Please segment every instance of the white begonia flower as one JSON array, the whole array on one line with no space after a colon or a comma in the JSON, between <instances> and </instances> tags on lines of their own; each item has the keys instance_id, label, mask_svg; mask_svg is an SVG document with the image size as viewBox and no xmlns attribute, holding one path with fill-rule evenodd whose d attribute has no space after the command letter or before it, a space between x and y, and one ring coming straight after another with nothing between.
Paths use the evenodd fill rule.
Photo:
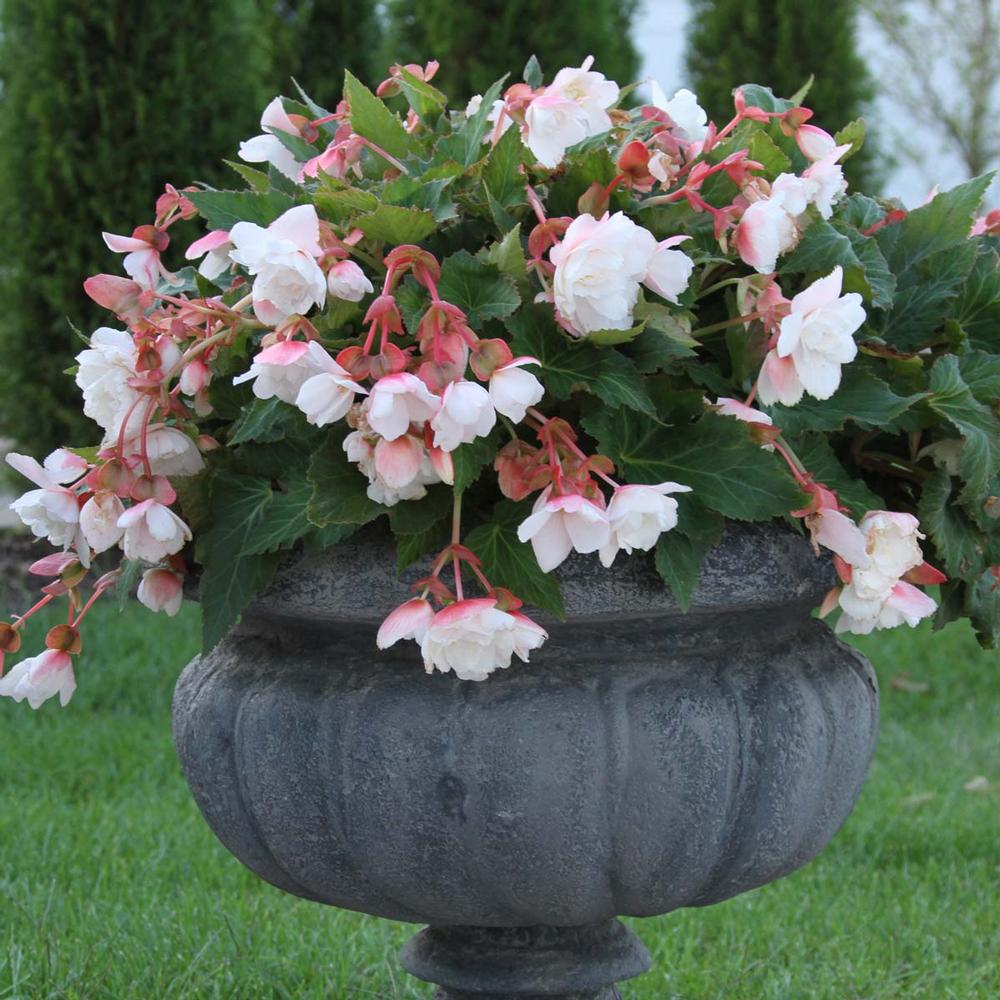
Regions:
<instances>
[{"instance_id":1,"label":"white begonia flower","mask_svg":"<svg viewBox=\"0 0 1000 1000\"><path fill-rule=\"evenodd\" d=\"M782 319L774 360L766 364L758 384L761 402L768 406L778 401L793 406L805 392L820 400L829 399L839 387L842 366L855 358L858 349L853 336L867 318L858 293L841 294L843 270L838 264L829 275L818 280L792 299L789 314ZM781 382L774 376L781 371Z\"/></svg>"},{"instance_id":2,"label":"white begonia flower","mask_svg":"<svg viewBox=\"0 0 1000 1000\"><path fill-rule=\"evenodd\" d=\"M690 90L683 88L679 90L669 100L657 81L650 82L653 105L668 114L675 126L671 131L680 139L687 142L699 142L704 139L707 133L707 113L698 103L697 96Z\"/></svg>"},{"instance_id":3,"label":"white begonia flower","mask_svg":"<svg viewBox=\"0 0 1000 1000\"><path fill-rule=\"evenodd\" d=\"M600 560L605 567L611 567L619 549L631 554L634 550L648 551L655 545L661 534L676 527L678 519L678 502L669 494L681 492L690 492L690 488L673 482L665 482L657 485L624 485L616 489L607 509L607 516L611 529L609 539L600 549Z\"/></svg>"},{"instance_id":4,"label":"white begonia flower","mask_svg":"<svg viewBox=\"0 0 1000 1000\"><path fill-rule=\"evenodd\" d=\"M327 292L327 280L315 259L323 253L319 241L319 222L314 205L300 205L290 209L265 228L249 222L237 222L230 231L229 238L233 246L230 256L235 262L245 267L254 279L252 293L255 315L262 322L273 327L294 314L304 315L314 306L324 306Z\"/></svg>"},{"instance_id":5,"label":"white begonia flower","mask_svg":"<svg viewBox=\"0 0 1000 1000\"><path fill-rule=\"evenodd\" d=\"M274 133L281 132L297 137L301 137L301 133L285 112L281 97L275 97L266 107L260 119L262 134L240 143L238 155L244 162L257 163L268 163L285 176L294 181L298 181L300 165L295 156L280 140Z\"/></svg>"},{"instance_id":6,"label":"white begonia flower","mask_svg":"<svg viewBox=\"0 0 1000 1000\"><path fill-rule=\"evenodd\" d=\"M559 566L573 550L584 554L598 551L608 544L611 534L611 526L606 512L595 503L575 494L551 496L551 489L545 489L535 503L532 514L518 526L518 539L523 542L531 542L538 563L543 572L549 572Z\"/></svg>"},{"instance_id":7,"label":"white begonia flower","mask_svg":"<svg viewBox=\"0 0 1000 1000\"><path fill-rule=\"evenodd\" d=\"M153 499L148 499L127 509L118 520L118 526L124 529L123 548L126 558L137 559L154 564L180 551L192 537L191 529L168 507Z\"/></svg>"},{"instance_id":8,"label":"white begonia flower","mask_svg":"<svg viewBox=\"0 0 1000 1000\"><path fill-rule=\"evenodd\" d=\"M610 129L612 123L607 110L618 100L620 91L617 84L606 79L601 73L591 70L594 58L589 56L579 68L562 68L556 75L551 85L529 103L525 113L523 132L525 144L544 167L555 168L561 163L567 149L589 137L598 135ZM500 109L494 107L491 116L499 115Z\"/></svg>"},{"instance_id":9,"label":"white begonia flower","mask_svg":"<svg viewBox=\"0 0 1000 1000\"><path fill-rule=\"evenodd\" d=\"M80 511L80 525L87 543L95 553L101 553L117 545L123 537L124 530L118 523L125 510L123 503L115 494L109 491L98 491L89 498Z\"/></svg>"},{"instance_id":10,"label":"white begonia flower","mask_svg":"<svg viewBox=\"0 0 1000 1000\"><path fill-rule=\"evenodd\" d=\"M617 102L620 92L617 83L609 80L601 73L591 69L594 62L594 56L588 56L579 68L567 67L560 69L554 77L551 87L565 95L577 103L585 115L588 135L597 135L610 129L612 123L607 110Z\"/></svg>"},{"instance_id":11,"label":"white begonia flower","mask_svg":"<svg viewBox=\"0 0 1000 1000\"><path fill-rule=\"evenodd\" d=\"M85 414L99 424L108 438L117 435L124 419L130 411L135 412L140 393L128 383L136 377L138 353L131 334L110 328L100 328L92 334L89 347L76 355L77 369L75 379L77 386L82 390Z\"/></svg>"},{"instance_id":12,"label":"white begonia flower","mask_svg":"<svg viewBox=\"0 0 1000 1000\"><path fill-rule=\"evenodd\" d=\"M264 400L276 397L287 403L294 405L303 386L309 379L325 370L316 352L310 350L310 345L302 341L281 341L258 353L254 358L249 370L233 379L234 385L253 380L253 392L256 397Z\"/></svg>"},{"instance_id":13,"label":"white begonia flower","mask_svg":"<svg viewBox=\"0 0 1000 1000\"><path fill-rule=\"evenodd\" d=\"M358 302L366 295L374 291L373 285L356 262L349 260L342 260L335 264L329 271L327 278L328 289L331 296L345 301Z\"/></svg>"},{"instance_id":14,"label":"white begonia flower","mask_svg":"<svg viewBox=\"0 0 1000 1000\"><path fill-rule=\"evenodd\" d=\"M458 601L438 611L428 625L424 626L420 645L426 671L454 672L461 680L482 681L496 670L508 668L514 654L527 663L529 653L543 644L548 635L542 629L524 615L499 610L494 599L484 598Z\"/></svg>"},{"instance_id":15,"label":"white begonia flower","mask_svg":"<svg viewBox=\"0 0 1000 1000\"><path fill-rule=\"evenodd\" d=\"M53 545L62 548L80 544L81 540L79 526L80 514L78 500L73 492L55 480L44 467L31 457L16 453L9 453L4 460L13 468L39 487L24 494L11 502L10 507L36 537L48 539Z\"/></svg>"},{"instance_id":16,"label":"white begonia flower","mask_svg":"<svg viewBox=\"0 0 1000 1000\"><path fill-rule=\"evenodd\" d=\"M642 283L673 302L686 285L694 265L687 256L675 248L677 237L658 243L649 231L637 225L621 212L598 219L586 213L578 217L569 226L562 241L552 248L549 256L555 267L553 289L555 305L564 322L579 336L603 330L626 330L633 325L633 312Z\"/></svg>"},{"instance_id":17,"label":"white begonia flower","mask_svg":"<svg viewBox=\"0 0 1000 1000\"><path fill-rule=\"evenodd\" d=\"M494 371L489 381L489 394L495 410L518 424L524 419L527 409L540 402L544 394L544 387L534 374L524 370L524 366L532 364L540 366L540 360L530 357L517 357Z\"/></svg>"},{"instance_id":18,"label":"white begonia flower","mask_svg":"<svg viewBox=\"0 0 1000 1000\"><path fill-rule=\"evenodd\" d=\"M308 422L320 427L342 419L354 403L355 394L367 394L367 390L353 379L350 374L317 343L313 341L309 343L307 351L310 362L320 370L303 382L294 403L306 416Z\"/></svg>"},{"instance_id":19,"label":"white begonia flower","mask_svg":"<svg viewBox=\"0 0 1000 1000\"><path fill-rule=\"evenodd\" d=\"M489 392L479 384L468 380L459 380L448 384L441 399L441 406L430 422L434 434L433 445L447 452L453 451L463 443L469 443L477 437L485 437L496 424L496 412Z\"/></svg>"}]
</instances>

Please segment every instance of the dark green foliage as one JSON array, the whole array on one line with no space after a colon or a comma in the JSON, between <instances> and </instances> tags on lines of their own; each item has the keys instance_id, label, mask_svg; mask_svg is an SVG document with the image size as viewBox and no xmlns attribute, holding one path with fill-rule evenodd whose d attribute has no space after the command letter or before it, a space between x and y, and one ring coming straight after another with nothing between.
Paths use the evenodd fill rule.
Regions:
<instances>
[{"instance_id":1,"label":"dark green foliage","mask_svg":"<svg viewBox=\"0 0 1000 1000\"><path fill-rule=\"evenodd\" d=\"M231 175L219 162L221 156L234 154L238 141L252 134L271 87L269 43L261 30L257 5L241 0L174 0L168 8L122 0L7 0L2 6L2 100L0 112L0 222L4 252L0 276L4 305L0 326L0 430L40 455L53 446L91 438L93 426L81 416L77 389L64 372L80 345L70 323L86 333L110 319L82 293L83 278L98 271L120 273L120 259L103 246L100 230L129 234L137 224L152 222L154 201L166 182L217 181ZM192 227L178 237L181 244L196 234Z\"/></svg>"},{"instance_id":2,"label":"dark green foliage","mask_svg":"<svg viewBox=\"0 0 1000 1000\"><path fill-rule=\"evenodd\" d=\"M740 83L753 81L768 85L777 94L790 95L798 91L812 76L816 77L804 103L815 112L814 122L833 134L864 113L875 92L866 64L857 52L855 39L857 6L854 0L833 0L827 3L803 3L796 0L692 0L687 65L693 88L712 119L721 124L732 116L732 88ZM874 147L870 138L861 151L847 162L845 172L853 187L871 184L874 165Z\"/></svg>"},{"instance_id":3,"label":"dark green foliage","mask_svg":"<svg viewBox=\"0 0 1000 1000\"><path fill-rule=\"evenodd\" d=\"M497 78L511 71L511 84L519 78L520 70L532 54L536 55L548 79L563 66L577 66L588 53L595 56L597 69L623 86L635 79L639 70L638 57L628 32L638 0L590 0L585 9L575 4L542 4L532 0L482 0L464 5L447 0L390 0L387 53L389 61L420 62L436 58L442 65L434 84L450 95L456 104L475 93L483 93Z\"/></svg>"},{"instance_id":4,"label":"dark green foliage","mask_svg":"<svg viewBox=\"0 0 1000 1000\"><path fill-rule=\"evenodd\" d=\"M385 74L385 67L378 65L380 29L373 0L281 0L273 6L272 21L275 52L275 76L279 91L292 93L287 80L293 76L317 103L333 112L341 95L345 69L349 69L366 84L375 85Z\"/></svg>"}]
</instances>

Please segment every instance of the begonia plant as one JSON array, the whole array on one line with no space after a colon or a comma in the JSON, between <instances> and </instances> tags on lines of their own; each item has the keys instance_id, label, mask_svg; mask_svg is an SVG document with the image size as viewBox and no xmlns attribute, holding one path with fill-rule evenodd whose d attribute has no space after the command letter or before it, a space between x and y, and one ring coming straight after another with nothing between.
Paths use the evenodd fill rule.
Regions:
<instances>
[{"instance_id":1,"label":"begonia plant","mask_svg":"<svg viewBox=\"0 0 1000 1000\"><path fill-rule=\"evenodd\" d=\"M66 601L67 622L50 630L44 651L7 671L0 692L31 704L72 697L83 622L93 604L113 587L170 616L178 613L187 578L197 577L207 649L220 640L291 550L335 547L371 521L395 537L400 571L420 561L425 569L378 631L378 647L415 640L427 667L477 681L538 649L547 634L522 606L564 612L555 570L574 551L591 555L594 575L624 558L650 558L680 607L689 606L704 556L719 541L725 522L783 519L835 565L839 580L819 611L850 633L968 616L986 646L1000 634L1000 280L997 212L977 217L989 177L965 182L913 209L846 188L841 165L864 141L862 121L830 136L797 96L788 101L755 84L735 88L732 120L711 123L689 90L627 106L637 93L605 78L588 59L545 82L538 64L455 106L432 83L437 64L394 66L375 94L348 73L342 102L331 113L302 94L273 101L231 165L241 189L168 188L132 235L103 234L126 272L87 278L84 289L117 319L92 333L72 372L101 435L93 447L64 447L40 463L17 453L7 460L35 486L11 505L27 526L57 549L30 567L45 583L34 607L0 626L0 656L19 650L22 624L51 601Z\"/></svg>"}]
</instances>

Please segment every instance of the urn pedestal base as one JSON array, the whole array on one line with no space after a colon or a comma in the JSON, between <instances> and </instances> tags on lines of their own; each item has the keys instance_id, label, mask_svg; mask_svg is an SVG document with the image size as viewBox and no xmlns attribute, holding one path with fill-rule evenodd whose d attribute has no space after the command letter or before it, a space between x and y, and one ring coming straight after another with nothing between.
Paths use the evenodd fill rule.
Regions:
<instances>
[{"instance_id":1,"label":"urn pedestal base","mask_svg":"<svg viewBox=\"0 0 1000 1000\"><path fill-rule=\"evenodd\" d=\"M650 969L651 960L642 942L617 919L574 928L542 926L501 928L475 927L428 927L409 941L400 954L402 966L412 975L440 986L435 1000L621 1000L616 984L639 975Z\"/></svg>"}]
</instances>

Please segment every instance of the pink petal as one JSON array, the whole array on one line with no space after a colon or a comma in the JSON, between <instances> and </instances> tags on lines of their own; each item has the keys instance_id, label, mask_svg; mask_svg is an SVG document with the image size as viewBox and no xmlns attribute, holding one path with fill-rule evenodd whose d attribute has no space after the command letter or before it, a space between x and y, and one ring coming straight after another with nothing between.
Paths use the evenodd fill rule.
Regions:
<instances>
[{"instance_id":1,"label":"pink petal","mask_svg":"<svg viewBox=\"0 0 1000 1000\"><path fill-rule=\"evenodd\" d=\"M811 516L809 523L814 541L840 556L854 567L863 569L870 565L865 536L854 522L838 510L824 509Z\"/></svg>"},{"instance_id":2,"label":"pink petal","mask_svg":"<svg viewBox=\"0 0 1000 1000\"><path fill-rule=\"evenodd\" d=\"M433 620L434 626L449 625L489 609L495 608L496 600L489 598L477 598L458 601L438 611Z\"/></svg>"},{"instance_id":3,"label":"pink petal","mask_svg":"<svg viewBox=\"0 0 1000 1000\"><path fill-rule=\"evenodd\" d=\"M805 313L833 303L839 298L842 288L843 269L839 264L833 268L830 274L814 282L807 288L791 299L791 313Z\"/></svg>"},{"instance_id":4,"label":"pink petal","mask_svg":"<svg viewBox=\"0 0 1000 1000\"><path fill-rule=\"evenodd\" d=\"M312 204L296 206L288 210L268 226L268 234L274 238L288 240L304 251L318 257L323 253L319 243L319 220L314 206Z\"/></svg>"},{"instance_id":5,"label":"pink petal","mask_svg":"<svg viewBox=\"0 0 1000 1000\"><path fill-rule=\"evenodd\" d=\"M260 124L263 129L276 129L294 135L300 135L299 131L286 113L281 97L276 97L265 107L260 120Z\"/></svg>"},{"instance_id":6,"label":"pink petal","mask_svg":"<svg viewBox=\"0 0 1000 1000\"><path fill-rule=\"evenodd\" d=\"M253 359L253 364L263 364L285 366L297 362L302 356L308 352L309 346L305 341L284 340L265 349L257 354Z\"/></svg>"},{"instance_id":7,"label":"pink petal","mask_svg":"<svg viewBox=\"0 0 1000 1000\"><path fill-rule=\"evenodd\" d=\"M47 489L59 490L61 488L38 462L30 456L16 453L8 453L5 458L6 463L38 486Z\"/></svg>"},{"instance_id":8,"label":"pink petal","mask_svg":"<svg viewBox=\"0 0 1000 1000\"><path fill-rule=\"evenodd\" d=\"M401 639L415 639L419 642L434 618L434 612L430 603L425 599L415 598L397 607L384 620L377 633L376 644L379 649L389 648Z\"/></svg>"},{"instance_id":9,"label":"pink petal","mask_svg":"<svg viewBox=\"0 0 1000 1000\"><path fill-rule=\"evenodd\" d=\"M146 241L140 239L102 232L102 236L108 248L115 252L122 253L126 253L151 249L150 244Z\"/></svg>"},{"instance_id":10,"label":"pink petal","mask_svg":"<svg viewBox=\"0 0 1000 1000\"><path fill-rule=\"evenodd\" d=\"M391 441L380 439L375 448L375 466L377 472L390 488L400 489L412 483L417 476L422 462L423 452L420 442L407 433Z\"/></svg>"},{"instance_id":11,"label":"pink petal","mask_svg":"<svg viewBox=\"0 0 1000 1000\"><path fill-rule=\"evenodd\" d=\"M214 249L218 248L229 242L229 232L225 230L213 230L190 245L185 252L186 259L195 259Z\"/></svg>"},{"instance_id":12,"label":"pink petal","mask_svg":"<svg viewBox=\"0 0 1000 1000\"><path fill-rule=\"evenodd\" d=\"M900 613L911 627L915 626L918 622L934 613L937 607L936 602L921 590L906 582L901 581L896 584L886 603Z\"/></svg>"}]
</instances>

